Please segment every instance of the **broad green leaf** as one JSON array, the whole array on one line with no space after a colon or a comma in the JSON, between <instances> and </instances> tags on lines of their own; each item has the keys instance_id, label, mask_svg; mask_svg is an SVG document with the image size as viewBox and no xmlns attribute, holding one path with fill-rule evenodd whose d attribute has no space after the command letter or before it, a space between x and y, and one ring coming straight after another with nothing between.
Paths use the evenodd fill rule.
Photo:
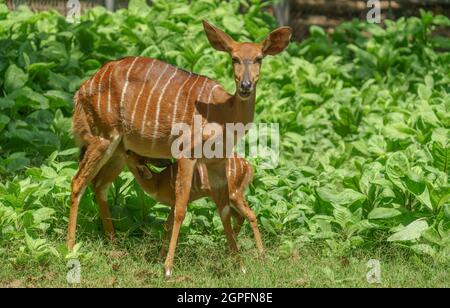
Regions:
<instances>
[{"instance_id":1,"label":"broad green leaf","mask_svg":"<svg viewBox=\"0 0 450 308\"><path fill-rule=\"evenodd\" d=\"M444 128L438 128L434 130L431 137L433 142L432 145L431 152L433 159L434 166L445 173L450 172L448 167L450 156L450 146L449 139L450 131Z\"/></svg>"},{"instance_id":2,"label":"broad green leaf","mask_svg":"<svg viewBox=\"0 0 450 308\"><path fill-rule=\"evenodd\" d=\"M438 209L442 207L450 198L450 186L440 186L442 187L437 187L431 191L431 201L433 204L434 208Z\"/></svg>"},{"instance_id":3,"label":"broad green leaf","mask_svg":"<svg viewBox=\"0 0 450 308\"><path fill-rule=\"evenodd\" d=\"M426 186L422 194L418 195L417 198L420 202L426 206L427 206L428 209L432 211L434 209L431 200L428 188Z\"/></svg>"},{"instance_id":4,"label":"broad green leaf","mask_svg":"<svg viewBox=\"0 0 450 308\"><path fill-rule=\"evenodd\" d=\"M46 221L52 218L55 212L55 210L51 208L45 207L38 209L33 212L33 217L35 225L45 221Z\"/></svg>"},{"instance_id":5,"label":"broad green leaf","mask_svg":"<svg viewBox=\"0 0 450 308\"><path fill-rule=\"evenodd\" d=\"M146 0L130 0L128 6L130 13L139 16L146 16L149 12L150 8L149 7Z\"/></svg>"},{"instance_id":6,"label":"broad green leaf","mask_svg":"<svg viewBox=\"0 0 450 308\"><path fill-rule=\"evenodd\" d=\"M1 110L13 107L15 102L13 101L15 100L6 97L4 98L0 98L0 110Z\"/></svg>"},{"instance_id":7,"label":"broad green leaf","mask_svg":"<svg viewBox=\"0 0 450 308\"><path fill-rule=\"evenodd\" d=\"M6 71L5 76L5 81L4 86L5 90L9 93L13 92L13 91L21 88L25 85L28 80L28 75L21 69L14 64L11 64Z\"/></svg>"},{"instance_id":8,"label":"broad green leaf","mask_svg":"<svg viewBox=\"0 0 450 308\"><path fill-rule=\"evenodd\" d=\"M450 220L450 204L446 204L444 209L445 217L448 219L446 220Z\"/></svg>"},{"instance_id":9,"label":"broad green leaf","mask_svg":"<svg viewBox=\"0 0 450 308\"><path fill-rule=\"evenodd\" d=\"M422 176L419 172L420 172L420 168L415 167L410 169L405 177L402 177L402 179L406 185L407 189L416 196L421 195L424 191L426 187L426 185Z\"/></svg>"},{"instance_id":10,"label":"broad green leaf","mask_svg":"<svg viewBox=\"0 0 450 308\"><path fill-rule=\"evenodd\" d=\"M396 241L415 241L419 239L424 231L428 228L428 223L425 221L420 219L411 223L405 227L395 233L388 238L387 241L395 242Z\"/></svg>"},{"instance_id":11,"label":"broad green leaf","mask_svg":"<svg viewBox=\"0 0 450 308\"><path fill-rule=\"evenodd\" d=\"M371 219L389 219L395 217L396 217L402 214L399 210L392 208L384 208L380 207L374 209L368 214L368 218Z\"/></svg>"},{"instance_id":12,"label":"broad green leaf","mask_svg":"<svg viewBox=\"0 0 450 308\"><path fill-rule=\"evenodd\" d=\"M227 15L223 17L222 22L226 30L232 33L240 33L244 25L244 22L239 18L234 15Z\"/></svg>"},{"instance_id":13,"label":"broad green leaf","mask_svg":"<svg viewBox=\"0 0 450 308\"><path fill-rule=\"evenodd\" d=\"M323 28L315 25L312 25L309 29L311 36L318 36L325 37L326 35L326 34Z\"/></svg>"},{"instance_id":14,"label":"broad green leaf","mask_svg":"<svg viewBox=\"0 0 450 308\"><path fill-rule=\"evenodd\" d=\"M442 239L438 232L434 229L435 228L430 227L422 233L422 237L426 240L432 243L437 245L441 245L442 243Z\"/></svg>"},{"instance_id":15,"label":"broad green leaf","mask_svg":"<svg viewBox=\"0 0 450 308\"><path fill-rule=\"evenodd\" d=\"M307 101L311 101L317 103L321 103L323 102L323 98L319 95L315 93L302 93L301 92L300 97Z\"/></svg>"},{"instance_id":16,"label":"broad green leaf","mask_svg":"<svg viewBox=\"0 0 450 308\"><path fill-rule=\"evenodd\" d=\"M418 94L421 99L426 101L431 97L432 93L432 92L431 88L427 87L426 85L420 84L418 87Z\"/></svg>"},{"instance_id":17,"label":"broad green leaf","mask_svg":"<svg viewBox=\"0 0 450 308\"><path fill-rule=\"evenodd\" d=\"M65 150L57 153L58 156L70 156L78 153L79 152L79 148L72 148Z\"/></svg>"},{"instance_id":18,"label":"broad green leaf","mask_svg":"<svg viewBox=\"0 0 450 308\"><path fill-rule=\"evenodd\" d=\"M403 183L399 179L404 176L409 172L410 166L408 159L403 152L395 152L389 156L386 162L386 172L391 181L399 187L403 187Z\"/></svg>"},{"instance_id":19,"label":"broad green leaf","mask_svg":"<svg viewBox=\"0 0 450 308\"><path fill-rule=\"evenodd\" d=\"M0 115L0 132L5 128L8 123L9 123L10 119L8 116L1 114Z\"/></svg>"},{"instance_id":20,"label":"broad green leaf","mask_svg":"<svg viewBox=\"0 0 450 308\"><path fill-rule=\"evenodd\" d=\"M29 164L30 160L26 157L26 153L20 152L16 152L18 153L14 153L7 158L6 158L4 162L6 166L9 171L14 172L24 168Z\"/></svg>"},{"instance_id":21,"label":"broad green leaf","mask_svg":"<svg viewBox=\"0 0 450 308\"><path fill-rule=\"evenodd\" d=\"M349 206L357 202L361 202L365 200L366 196L354 190L350 189L345 189L341 192L338 193L327 188L323 187L316 190L320 198L325 201L329 202L333 205L338 206Z\"/></svg>"},{"instance_id":22,"label":"broad green leaf","mask_svg":"<svg viewBox=\"0 0 450 308\"><path fill-rule=\"evenodd\" d=\"M415 252L419 254L426 255L433 257L437 256L436 255L436 250L431 246L427 244L416 244L411 246L411 249Z\"/></svg>"},{"instance_id":23,"label":"broad green leaf","mask_svg":"<svg viewBox=\"0 0 450 308\"><path fill-rule=\"evenodd\" d=\"M336 223L337 223L343 228L345 228L348 222L349 223L352 219L353 215L349 209L345 207L336 205L333 211L333 213Z\"/></svg>"}]
</instances>

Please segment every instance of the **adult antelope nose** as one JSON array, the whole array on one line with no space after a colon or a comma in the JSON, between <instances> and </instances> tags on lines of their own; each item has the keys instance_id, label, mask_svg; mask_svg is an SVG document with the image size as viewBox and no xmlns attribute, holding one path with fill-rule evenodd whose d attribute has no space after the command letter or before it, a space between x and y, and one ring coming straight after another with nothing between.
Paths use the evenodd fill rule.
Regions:
<instances>
[{"instance_id":1,"label":"adult antelope nose","mask_svg":"<svg viewBox=\"0 0 450 308\"><path fill-rule=\"evenodd\" d=\"M251 81L247 80L243 80L240 85L241 90L244 92L250 92L252 85Z\"/></svg>"}]
</instances>

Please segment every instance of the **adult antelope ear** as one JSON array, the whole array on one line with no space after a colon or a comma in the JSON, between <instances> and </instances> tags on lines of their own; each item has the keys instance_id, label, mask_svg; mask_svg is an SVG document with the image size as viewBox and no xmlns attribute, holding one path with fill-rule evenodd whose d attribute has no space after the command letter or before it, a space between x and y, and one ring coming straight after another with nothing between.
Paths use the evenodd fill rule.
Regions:
<instances>
[{"instance_id":1,"label":"adult antelope ear","mask_svg":"<svg viewBox=\"0 0 450 308\"><path fill-rule=\"evenodd\" d=\"M288 45L290 41L292 34L292 29L289 27L279 27L270 33L266 39L262 43L262 50L264 55L274 55L278 54L284 50Z\"/></svg>"},{"instance_id":2,"label":"adult antelope ear","mask_svg":"<svg viewBox=\"0 0 450 308\"><path fill-rule=\"evenodd\" d=\"M221 51L230 52L232 47L232 46L235 42L231 37L221 30L215 27L209 23L205 20L203 22L204 29L207 37L211 45L217 50Z\"/></svg>"}]
</instances>

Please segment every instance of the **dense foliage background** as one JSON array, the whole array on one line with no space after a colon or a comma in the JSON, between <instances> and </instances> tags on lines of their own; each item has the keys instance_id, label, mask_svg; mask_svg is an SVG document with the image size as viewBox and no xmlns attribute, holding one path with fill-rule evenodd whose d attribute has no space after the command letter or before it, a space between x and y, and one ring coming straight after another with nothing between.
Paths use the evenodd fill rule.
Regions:
<instances>
[{"instance_id":1,"label":"dense foliage background","mask_svg":"<svg viewBox=\"0 0 450 308\"><path fill-rule=\"evenodd\" d=\"M422 11L421 17L386 21L384 28L356 20L339 26L331 36L318 27L310 27L310 37L301 43L293 42L282 55L265 58L257 94L257 122L280 123L281 139L281 164L274 170L257 169L259 159L251 159L257 173L247 199L257 214L264 236L277 246L280 256L289 255L307 243L322 245L325 252L335 255L346 255L359 248L368 248L387 244L400 246L439 262L448 262L450 258L450 186L448 181L450 150L450 44L449 40L431 33L437 26L450 27L450 19ZM78 150L74 147L70 130L73 94L82 82L91 75L106 61L129 55L151 56L217 79L230 91L234 91L229 57L212 49L203 32L200 20L207 19L239 40L260 41L277 24L258 1L237 1L198 0L189 5L180 0L158 0L149 8L143 0L130 1L129 9L111 13L100 7L87 11L80 24L69 24L56 12L33 13L25 8L10 12L4 4L0 5L0 257L15 263L30 259L38 261L65 256L64 243L68 213L71 179L77 168ZM160 234L168 209L145 196L128 172L124 172L111 189L109 197L117 230L135 235ZM222 244L224 238L221 223L211 202L204 200L192 204L183 228L182 242L199 242L205 245ZM89 191L82 201L79 220L80 240L102 233L97 208ZM243 242L244 246L252 247L252 242ZM72 256L81 252L79 245Z\"/></svg>"}]
</instances>

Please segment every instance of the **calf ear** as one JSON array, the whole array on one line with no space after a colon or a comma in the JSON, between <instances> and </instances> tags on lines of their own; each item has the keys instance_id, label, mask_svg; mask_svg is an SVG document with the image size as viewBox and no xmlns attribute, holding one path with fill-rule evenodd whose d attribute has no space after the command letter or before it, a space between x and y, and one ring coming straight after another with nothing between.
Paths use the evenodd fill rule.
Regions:
<instances>
[{"instance_id":1,"label":"calf ear","mask_svg":"<svg viewBox=\"0 0 450 308\"><path fill-rule=\"evenodd\" d=\"M203 26L207 37L211 45L217 50L221 51L230 52L232 47L235 42L231 37L221 30L215 27L209 23L205 20L203 22Z\"/></svg>"},{"instance_id":2,"label":"calf ear","mask_svg":"<svg viewBox=\"0 0 450 308\"><path fill-rule=\"evenodd\" d=\"M278 54L284 50L288 45L290 41L292 34L292 29L289 27L280 27L271 32L268 36L262 43L262 50L264 55L274 55Z\"/></svg>"}]
</instances>

